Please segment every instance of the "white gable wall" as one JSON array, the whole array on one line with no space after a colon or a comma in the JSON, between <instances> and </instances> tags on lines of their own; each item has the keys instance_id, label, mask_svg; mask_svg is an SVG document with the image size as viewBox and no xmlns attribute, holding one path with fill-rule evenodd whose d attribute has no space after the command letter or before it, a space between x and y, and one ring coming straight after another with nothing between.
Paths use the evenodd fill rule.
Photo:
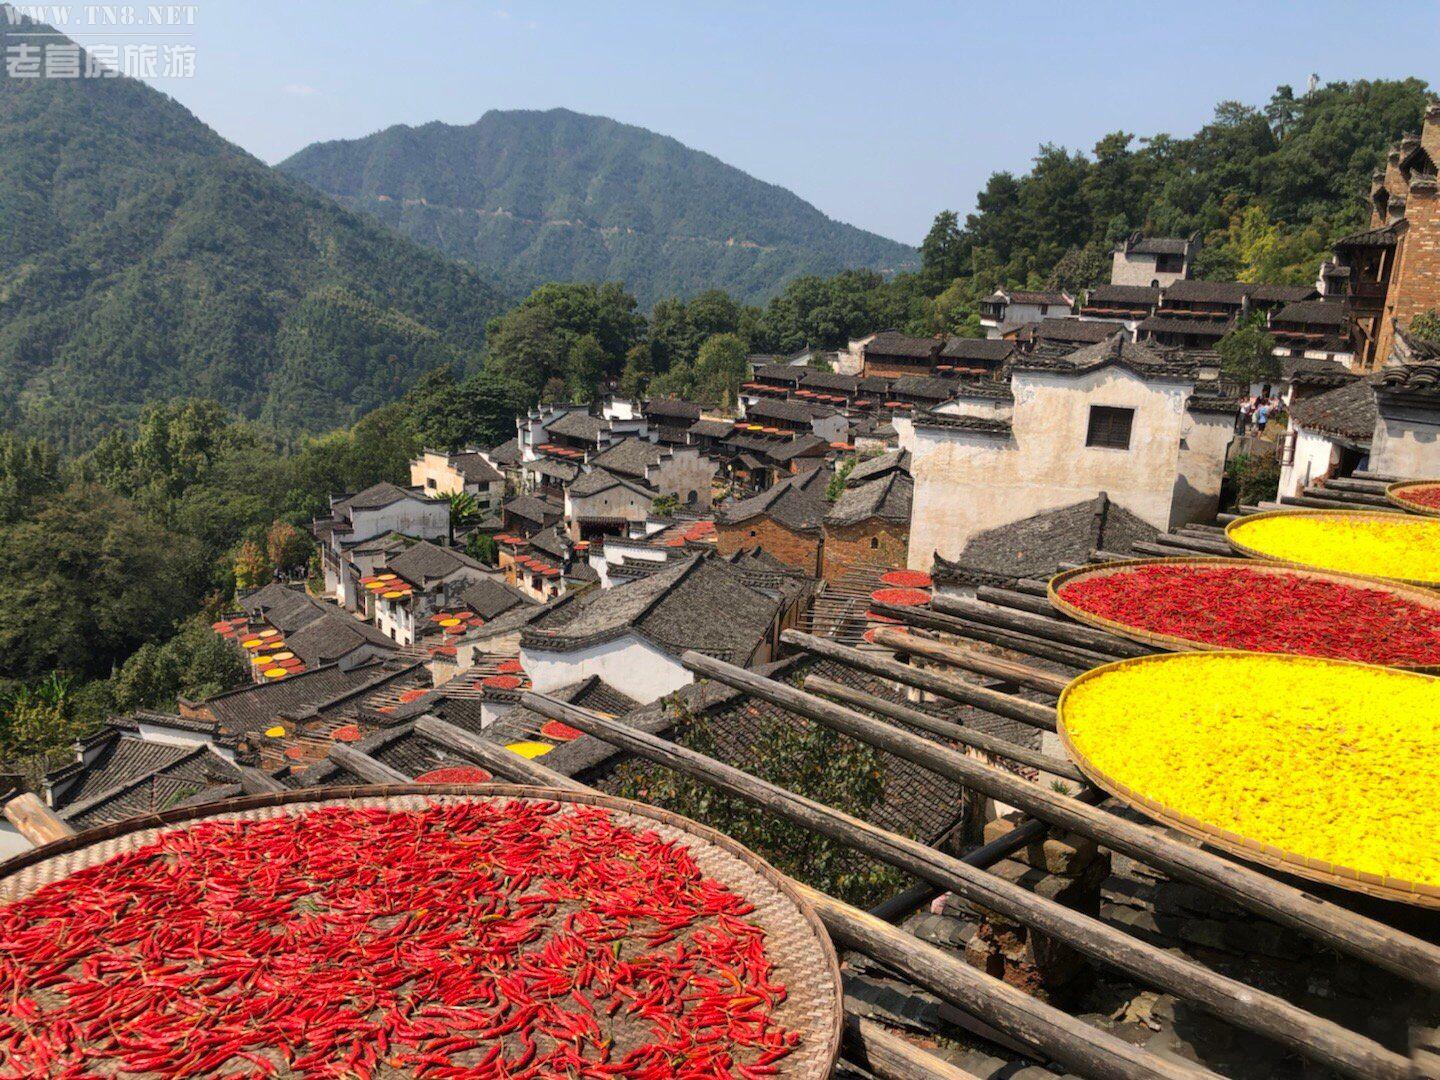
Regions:
<instances>
[{"instance_id":1,"label":"white gable wall","mask_svg":"<svg viewBox=\"0 0 1440 1080\"><path fill-rule=\"evenodd\" d=\"M929 569L936 551L955 559L971 538L980 532L1107 493L1117 503L1161 530L1170 528L1186 402L1192 383L1176 380L1147 380L1117 365L1075 376L1067 373L1020 371L1013 374L1013 431L1005 436L920 426L902 434L901 445L910 444L915 489L908 563L912 568ZM1085 446L1091 405L1135 409L1129 450Z\"/></svg>"},{"instance_id":2,"label":"white gable wall","mask_svg":"<svg viewBox=\"0 0 1440 1080\"><path fill-rule=\"evenodd\" d=\"M694 676L673 657L652 645L637 634L629 633L600 644L564 652L525 648L521 648L521 661L537 692L544 693L566 686L596 674L616 689L643 704L654 701L694 681Z\"/></svg>"}]
</instances>

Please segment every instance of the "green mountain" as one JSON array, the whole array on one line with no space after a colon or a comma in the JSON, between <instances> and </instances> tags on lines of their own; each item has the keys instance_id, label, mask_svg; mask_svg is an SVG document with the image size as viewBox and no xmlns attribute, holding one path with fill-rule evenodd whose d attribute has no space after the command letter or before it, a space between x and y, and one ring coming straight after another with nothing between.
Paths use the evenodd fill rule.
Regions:
<instances>
[{"instance_id":1,"label":"green mountain","mask_svg":"<svg viewBox=\"0 0 1440 1080\"><path fill-rule=\"evenodd\" d=\"M0 77L0 423L81 447L136 416L145 402L176 396L205 396L285 430L316 430L346 423L403 393L420 373L442 363L474 363L488 319L504 307L494 284L297 184L222 139L176 102L139 81L123 78L33 79ZM48 28L11 18L0 18L0 48Z\"/></svg>"},{"instance_id":2,"label":"green mountain","mask_svg":"<svg viewBox=\"0 0 1440 1080\"><path fill-rule=\"evenodd\" d=\"M915 249L831 219L793 193L754 178L676 140L612 120L559 109L548 111L490 111L472 125L396 126L361 139L313 144L277 167L441 252L532 285L551 280L622 280L646 308L662 297L720 288L747 302L769 298L793 277L859 267L891 271L919 265Z\"/></svg>"}]
</instances>

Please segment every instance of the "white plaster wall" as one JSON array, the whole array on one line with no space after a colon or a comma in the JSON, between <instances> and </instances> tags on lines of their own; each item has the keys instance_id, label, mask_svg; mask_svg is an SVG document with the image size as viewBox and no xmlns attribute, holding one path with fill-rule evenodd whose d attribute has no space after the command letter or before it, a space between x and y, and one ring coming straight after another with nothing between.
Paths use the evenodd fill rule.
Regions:
<instances>
[{"instance_id":1,"label":"white plaster wall","mask_svg":"<svg viewBox=\"0 0 1440 1080\"><path fill-rule=\"evenodd\" d=\"M0 861L10 858L30 850L34 845L27 839L6 819L0 818Z\"/></svg>"},{"instance_id":2,"label":"white plaster wall","mask_svg":"<svg viewBox=\"0 0 1440 1080\"><path fill-rule=\"evenodd\" d=\"M1315 478L1327 472L1338 459L1337 445L1327 436L1296 427L1295 445L1291 464L1282 466L1278 488L1277 497L1297 496Z\"/></svg>"},{"instance_id":3,"label":"white plaster wall","mask_svg":"<svg viewBox=\"0 0 1440 1080\"><path fill-rule=\"evenodd\" d=\"M1169 284L1183 275L1173 273L1161 274L1156 273L1156 255L1128 255L1122 250L1113 252L1112 261L1111 284L1149 287L1153 282L1158 280L1162 286Z\"/></svg>"},{"instance_id":4,"label":"white plaster wall","mask_svg":"<svg viewBox=\"0 0 1440 1080\"><path fill-rule=\"evenodd\" d=\"M642 704L648 703L693 682L693 675L675 659L634 634L627 635L598 645L567 652L521 648L520 659L537 692L544 693L595 675Z\"/></svg>"},{"instance_id":5,"label":"white plaster wall","mask_svg":"<svg viewBox=\"0 0 1440 1080\"><path fill-rule=\"evenodd\" d=\"M423 539L444 538L448 536L449 522L449 507L448 503L406 498L381 509L353 511L351 517L352 530L347 536L347 541L352 543L367 540L392 530Z\"/></svg>"},{"instance_id":6,"label":"white plaster wall","mask_svg":"<svg viewBox=\"0 0 1440 1080\"><path fill-rule=\"evenodd\" d=\"M1440 476L1440 413L1408 410L1389 410L1379 418L1372 444L1369 468L1374 472L1408 478L1430 478Z\"/></svg>"},{"instance_id":7,"label":"white plaster wall","mask_svg":"<svg viewBox=\"0 0 1440 1080\"><path fill-rule=\"evenodd\" d=\"M1184 381L1147 381L1115 365L1077 377L1051 372L1016 372L1011 382L1015 398L1012 433L1001 435L920 427L901 433L901 445L912 450L915 487L908 563L912 568L929 569L935 551L953 559L978 532L1095 497L1103 490L1119 504L1161 530L1169 527L1173 489L1177 480L1184 404L1192 385ZM1129 450L1085 446L1091 405L1136 409Z\"/></svg>"},{"instance_id":8,"label":"white plaster wall","mask_svg":"<svg viewBox=\"0 0 1440 1080\"><path fill-rule=\"evenodd\" d=\"M1234 418L1230 413L1196 412L1185 411L1183 419L1183 433L1178 459L1179 474L1174 485L1169 528L1191 523L1211 523L1218 511L1227 450L1234 436Z\"/></svg>"}]
</instances>

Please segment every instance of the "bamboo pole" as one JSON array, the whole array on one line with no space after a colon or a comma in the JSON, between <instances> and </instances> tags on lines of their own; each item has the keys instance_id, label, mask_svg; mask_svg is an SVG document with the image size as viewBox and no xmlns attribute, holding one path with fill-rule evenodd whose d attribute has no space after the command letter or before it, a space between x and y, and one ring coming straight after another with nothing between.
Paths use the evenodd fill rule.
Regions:
<instances>
[{"instance_id":1,"label":"bamboo pole","mask_svg":"<svg viewBox=\"0 0 1440 1080\"><path fill-rule=\"evenodd\" d=\"M1024 686L1057 696L1065 689L1070 680L1025 664L996 657L930 639L902 633L888 627L881 627L874 636L875 642L898 652L903 652L964 670Z\"/></svg>"},{"instance_id":2,"label":"bamboo pole","mask_svg":"<svg viewBox=\"0 0 1440 1080\"><path fill-rule=\"evenodd\" d=\"M490 741L479 738L460 728L429 714L424 714L415 721L415 730L459 754L488 768L498 776L530 784L574 790L588 790L587 786Z\"/></svg>"},{"instance_id":3,"label":"bamboo pole","mask_svg":"<svg viewBox=\"0 0 1440 1080\"><path fill-rule=\"evenodd\" d=\"M1137 1049L1029 996L880 920L799 882L791 882L820 915L830 933L1008 1035L1072 1069L1078 1068L1097 1078L1140 1076L1193 1077L1195 1073L1163 1071L1171 1065L1150 1054L1139 1060L1121 1051ZM742 797L824 835L840 833L886 837L951 863L957 860L768 783L735 768L611 718L532 692L522 695L524 707L573 726L608 743ZM961 863L964 873L982 878L1073 915L1064 907L1035 897L1027 891Z\"/></svg>"},{"instance_id":4,"label":"bamboo pole","mask_svg":"<svg viewBox=\"0 0 1440 1080\"><path fill-rule=\"evenodd\" d=\"M248 794L262 794L279 792L287 790L284 784L261 769L245 766L236 765L235 769L239 775L239 782L243 790Z\"/></svg>"},{"instance_id":5,"label":"bamboo pole","mask_svg":"<svg viewBox=\"0 0 1440 1080\"><path fill-rule=\"evenodd\" d=\"M878 712L892 719L995 756L1003 757L1057 776L1088 785L1088 779L1070 762L964 726L838 683L818 676L806 676L803 687L808 691L856 707Z\"/></svg>"},{"instance_id":6,"label":"bamboo pole","mask_svg":"<svg viewBox=\"0 0 1440 1080\"><path fill-rule=\"evenodd\" d=\"M903 758L1057 826L1093 838L1109 848L1157 868L1178 879L1219 892L1225 899L1336 949L1383 968L1430 990L1440 989L1440 947L1236 863L1180 841L1165 832L1086 805L866 715L691 651L681 658L687 668L795 712Z\"/></svg>"},{"instance_id":7,"label":"bamboo pole","mask_svg":"<svg viewBox=\"0 0 1440 1080\"><path fill-rule=\"evenodd\" d=\"M349 746L337 743L329 748L328 755L331 761L369 782L380 784L410 784L412 777L372 757Z\"/></svg>"},{"instance_id":8,"label":"bamboo pole","mask_svg":"<svg viewBox=\"0 0 1440 1080\"><path fill-rule=\"evenodd\" d=\"M989 605L1034 617L1037 633L1059 633L1082 642L1090 642L1085 647L1111 655L1127 658L1149 655L1155 650L1150 647L1112 633L1081 624L1054 608L1048 600L1000 589L982 587L977 589L976 604Z\"/></svg>"},{"instance_id":9,"label":"bamboo pole","mask_svg":"<svg viewBox=\"0 0 1440 1080\"><path fill-rule=\"evenodd\" d=\"M1087 916L921 843L873 825L755 777L698 752L581 708L529 693L521 699L527 708L575 727L627 751L689 775L962 896L967 900L1034 928L1100 962L1199 1005L1236 1026L1263 1034L1292 1050L1361 1080L1408 1080L1409 1061L1369 1039L1272 995L1213 971L1189 959L1141 941L1093 917Z\"/></svg>"},{"instance_id":10,"label":"bamboo pole","mask_svg":"<svg viewBox=\"0 0 1440 1080\"><path fill-rule=\"evenodd\" d=\"M1043 1056L1084 1075L1105 1080L1193 1080L1218 1076L1199 1065L1160 1058L1047 1005L890 925L798 882L794 885L815 909L832 937L841 943L903 973L910 979L960 1009L978 1017Z\"/></svg>"},{"instance_id":11,"label":"bamboo pole","mask_svg":"<svg viewBox=\"0 0 1440 1080\"><path fill-rule=\"evenodd\" d=\"M966 1071L923 1049L876 1023L847 1014L844 1031L844 1056L881 1080L982 1080L973 1073Z\"/></svg>"},{"instance_id":12,"label":"bamboo pole","mask_svg":"<svg viewBox=\"0 0 1440 1080\"><path fill-rule=\"evenodd\" d=\"M967 598L937 596L932 601L932 608L942 613L959 615L979 621L1103 654L1109 659L1149 655L1153 651L1130 641L1075 623Z\"/></svg>"},{"instance_id":13,"label":"bamboo pole","mask_svg":"<svg viewBox=\"0 0 1440 1080\"><path fill-rule=\"evenodd\" d=\"M1031 702L952 677L913 667L844 646L822 638L792 630L785 630L780 639L814 655L837 661L847 666L969 705L1045 730L1056 731L1055 708Z\"/></svg>"},{"instance_id":14,"label":"bamboo pole","mask_svg":"<svg viewBox=\"0 0 1440 1080\"><path fill-rule=\"evenodd\" d=\"M1051 639L997 627L970 619L919 607L899 607L872 601L869 610L894 618L907 625L938 631L968 640L995 645L1014 651L1028 654L1082 671L1113 661L1114 657L1091 651L1064 645Z\"/></svg>"}]
</instances>

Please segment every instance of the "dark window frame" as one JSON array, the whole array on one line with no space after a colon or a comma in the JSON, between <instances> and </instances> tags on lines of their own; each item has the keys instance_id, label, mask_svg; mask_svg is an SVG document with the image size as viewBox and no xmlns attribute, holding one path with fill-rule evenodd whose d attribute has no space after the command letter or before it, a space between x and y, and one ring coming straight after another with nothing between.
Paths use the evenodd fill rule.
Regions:
<instances>
[{"instance_id":1,"label":"dark window frame","mask_svg":"<svg viewBox=\"0 0 1440 1080\"><path fill-rule=\"evenodd\" d=\"M1136 409L1132 408L1098 405L1092 405L1089 412L1085 446L1089 448L1101 448L1128 451L1133 437L1133 427Z\"/></svg>"}]
</instances>

